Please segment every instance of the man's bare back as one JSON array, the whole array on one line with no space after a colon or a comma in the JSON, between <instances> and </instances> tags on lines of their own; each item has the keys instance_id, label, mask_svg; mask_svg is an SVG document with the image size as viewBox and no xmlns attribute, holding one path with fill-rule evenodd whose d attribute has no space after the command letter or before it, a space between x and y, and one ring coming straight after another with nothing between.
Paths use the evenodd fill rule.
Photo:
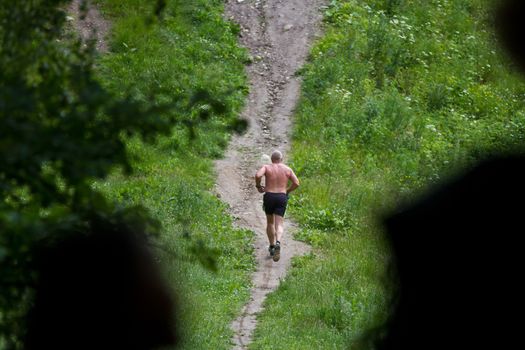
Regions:
<instances>
[{"instance_id":1,"label":"man's bare back","mask_svg":"<svg viewBox=\"0 0 525 350\"><path fill-rule=\"evenodd\" d=\"M257 175L264 176L265 180L264 192L279 193L288 193L288 180L292 181L292 184L298 184L298 180L294 173L289 167L282 163L271 163L263 166L257 173Z\"/></svg>"}]
</instances>

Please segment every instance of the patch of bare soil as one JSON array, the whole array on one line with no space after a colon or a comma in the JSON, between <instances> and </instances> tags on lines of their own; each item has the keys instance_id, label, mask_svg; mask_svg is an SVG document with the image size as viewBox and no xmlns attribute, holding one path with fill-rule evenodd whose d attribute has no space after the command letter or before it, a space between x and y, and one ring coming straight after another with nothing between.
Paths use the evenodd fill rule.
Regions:
<instances>
[{"instance_id":1,"label":"patch of bare soil","mask_svg":"<svg viewBox=\"0 0 525 350\"><path fill-rule=\"evenodd\" d=\"M85 42L93 38L96 40L96 47L99 52L104 52L108 51L108 45L106 39L110 29L110 21L105 20L93 2L89 0L73 0L69 5L67 11L70 16L70 18L73 22L73 26L78 32L83 42ZM81 6L84 2L84 8Z\"/></svg>"},{"instance_id":2,"label":"patch of bare soil","mask_svg":"<svg viewBox=\"0 0 525 350\"><path fill-rule=\"evenodd\" d=\"M249 121L249 128L245 134L232 139L224 159L216 162L217 182L216 189L222 200L229 204L231 212L239 226L256 232L255 251L257 267L252 280L253 284L250 301L244 307L241 314L232 325L234 332L234 349L247 349L257 322L256 317L261 310L267 294L275 290L291 265L291 258L308 252L309 248L306 244L293 240L291 236L296 226L290 220L286 220L285 233L282 244L281 260L276 263L268 256L268 242L265 230L266 218L262 209L262 195L257 192L254 186L254 175L261 162L261 154L269 154L274 149L280 149L286 156L290 148L291 119L300 93L300 80L294 73L304 64L312 41L317 34L322 16L320 9L325 2L321 0L228 0L226 6L226 15L241 26L240 43L250 50L254 62L246 67L250 82L250 93L242 117Z\"/></svg>"}]
</instances>

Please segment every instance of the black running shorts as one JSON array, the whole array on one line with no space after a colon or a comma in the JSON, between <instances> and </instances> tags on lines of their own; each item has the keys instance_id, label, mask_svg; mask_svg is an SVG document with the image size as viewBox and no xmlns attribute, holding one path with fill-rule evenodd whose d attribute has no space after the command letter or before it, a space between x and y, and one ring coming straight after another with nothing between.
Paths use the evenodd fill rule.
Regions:
<instances>
[{"instance_id":1,"label":"black running shorts","mask_svg":"<svg viewBox=\"0 0 525 350\"><path fill-rule=\"evenodd\" d=\"M278 193L266 192L263 197L263 208L267 216L273 214L283 217L285 213L287 204L287 195L284 193Z\"/></svg>"}]
</instances>

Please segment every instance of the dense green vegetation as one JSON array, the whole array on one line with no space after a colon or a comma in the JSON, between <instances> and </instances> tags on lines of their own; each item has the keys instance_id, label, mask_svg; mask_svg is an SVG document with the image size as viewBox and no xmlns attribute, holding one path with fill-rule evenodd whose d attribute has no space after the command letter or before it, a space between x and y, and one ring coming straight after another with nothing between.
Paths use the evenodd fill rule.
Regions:
<instances>
[{"instance_id":1,"label":"dense green vegetation","mask_svg":"<svg viewBox=\"0 0 525 350\"><path fill-rule=\"evenodd\" d=\"M234 228L224 205L213 194L212 159L221 155L231 133L244 125L236 119L246 97L245 52L237 47L238 26L225 21L222 15L223 0L198 0L194 1L98 0L98 4L112 24L111 52L98 57L64 33L65 14L57 10L66 0L27 3L11 0L0 5L0 196L0 344L0 348L23 348L19 338L24 332L23 316L31 302L31 285L35 279L31 251L36 242L52 235L87 230L93 216L139 223L151 233L157 232L157 224L142 212L128 209L143 205L163 226L155 241L163 267L178 296L184 349L230 349L230 324L249 296L249 274L253 270L252 233ZM524 84L510 73L504 59L497 52L490 29L487 0L332 0L325 13L326 34L313 48L309 64L303 69L303 94L296 116L292 165L303 184L291 200L291 213L303 226L298 236L314 246L314 254L294 260L294 267L276 292L269 295L256 332L252 349L344 349L386 318L391 287L385 272L391 257L376 218L404 198L491 153L519 148L525 137Z\"/></svg>"},{"instance_id":2,"label":"dense green vegetation","mask_svg":"<svg viewBox=\"0 0 525 350\"><path fill-rule=\"evenodd\" d=\"M0 348L24 348L20 338L25 332L24 314L32 302L32 286L37 276L32 261L34 248L52 236L88 233L92 221L124 222L134 230L158 233L157 219L162 225L161 233L155 239L165 271L178 294L183 348L229 348L231 335L229 324L248 297L249 274L253 266L250 232L234 229L223 204L210 193L214 182L211 159L221 154L232 131L243 129L243 122L237 119L246 91L243 63L247 56L236 44L237 26L222 20L222 1L171 2L159 1L99 1L105 15L113 21L111 53L97 57L91 44L85 47L75 38L75 28L66 25L65 0L27 2L7 1L0 6L0 82L0 152L2 160L0 167L0 268Z\"/></svg>"},{"instance_id":3,"label":"dense green vegetation","mask_svg":"<svg viewBox=\"0 0 525 350\"><path fill-rule=\"evenodd\" d=\"M98 182L96 186L114 199L129 204L143 204L163 225L159 248L169 279L178 290L182 323L183 348L194 349L204 348L229 349L232 332L229 325L249 296L249 276L253 266L250 232L234 229L225 207L211 192L214 182L211 159L221 154L228 141L230 126L235 125L238 113L244 101L246 86L243 64L247 54L236 46L237 25L225 22L222 16L222 1L170 1L162 14L160 23L151 23L147 16L152 10L151 2L144 0L128 1L107 0L99 2L106 18L112 20L111 53L100 57L100 76L106 86L114 92L128 91L139 99L148 100L147 91L158 91L154 104L175 99L178 111L185 111L182 117L187 123L175 128L171 136L162 138L153 147L131 138L128 143L135 170L132 178L116 172L107 182ZM204 90L220 102L225 112L219 117L213 116L203 122L193 125L199 113L210 107L203 104L193 104L191 97Z\"/></svg>"},{"instance_id":4,"label":"dense green vegetation","mask_svg":"<svg viewBox=\"0 0 525 350\"><path fill-rule=\"evenodd\" d=\"M303 95L296 116L293 150L293 165L302 183L302 188L290 203L293 215L302 225L300 236L316 248L311 256L296 260L292 273L268 299L257 331L253 349L271 349L285 346L289 349L320 348L346 349L370 327L377 325L387 314L389 291L385 270L390 257L376 218L413 193L451 174L460 166L466 166L493 152L505 152L518 148L525 138L525 107L523 103L524 84L509 71L494 42L491 31L488 2L480 0L444 0L414 1L404 0L346 1L332 0L325 14L326 34L313 48L310 62L304 69Z\"/></svg>"},{"instance_id":5,"label":"dense green vegetation","mask_svg":"<svg viewBox=\"0 0 525 350\"><path fill-rule=\"evenodd\" d=\"M159 112L173 110L167 104L145 105L129 96L117 97L102 87L95 78L93 68L94 58L92 45L81 46L80 42L63 30L67 18L61 8L66 4L65 0L27 2L5 1L0 2L0 334L0 348L15 349L24 348L20 340L28 330L24 315L32 305L39 268L35 262L35 250L64 235L88 233L98 221L125 225L133 223L134 229L154 234L158 225L139 209L117 207L107 202L91 185L94 179L103 179L117 166L129 172L131 168L122 134L151 141L158 134L168 134L170 125L176 124L177 113L158 119ZM131 110L134 116L133 120L127 119Z\"/></svg>"}]
</instances>

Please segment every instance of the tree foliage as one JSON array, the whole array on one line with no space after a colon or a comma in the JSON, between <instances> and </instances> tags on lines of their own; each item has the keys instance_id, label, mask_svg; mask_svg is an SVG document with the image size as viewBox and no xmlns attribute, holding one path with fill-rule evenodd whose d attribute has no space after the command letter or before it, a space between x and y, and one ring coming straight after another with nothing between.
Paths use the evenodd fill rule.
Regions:
<instances>
[{"instance_id":1,"label":"tree foliage","mask_svg":"<svg viewBox=\"0 0 525 350\"><path fill-rule=\"evenodd\" d=\"M46 0L28 1L6 0L0 3L0 336L0 347L15 348L22 346L19 340L24 331L24 315L31 302L31 288L36 277L32 259L34 248L40 243L63 233L67 234L88 232L94 218L102 218L110 222L124 222L135 229L155 234L159 227L141 208L122 208L108 202L91 185L94 180L105 178L114 167L121 167L127 174L132 171L126 151L126 137L139 136L152 143L157 135L170 133L172 126L179 124L190 128L214 114L224 113L224 106L205 91L199 91L189 98L188 108L199 107L191 119L181 118L174 108L176 97L161 105L155 97L159 92L152 92L149 100L139 101L130 96L118 97L108 91L95 79L94 66L96 55L93 41L86 46L64 29L66 21L65 0ZM151 8L153 15L160 16L164 2L160 1ZM232 128L242 126L237 121Z\"/></svg>"}]
</instances>

